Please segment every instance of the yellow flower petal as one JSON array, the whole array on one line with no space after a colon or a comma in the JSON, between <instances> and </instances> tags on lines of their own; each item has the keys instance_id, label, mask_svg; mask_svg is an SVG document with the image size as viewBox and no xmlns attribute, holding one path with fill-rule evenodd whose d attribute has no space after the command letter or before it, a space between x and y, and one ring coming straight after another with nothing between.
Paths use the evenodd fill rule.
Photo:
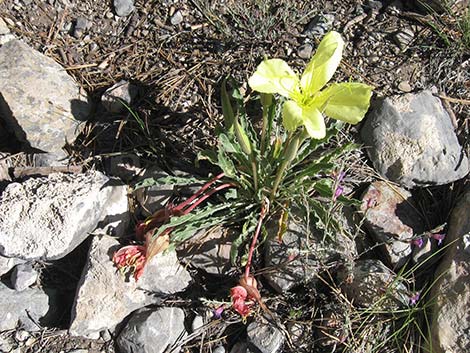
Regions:
<instances>
[{"instance_id":1,"label":"yellow flower petal","mask_svg":"<svg viewBox=\"0 0 470 353\"><path fill-rule=\"evenodd\" d=\"M293 131L302 124L302 108L294 101L291 100L284 103L282 113L283 120L283 124L284 128L288 131Z\"/></svg>"},{"instance_id":2,"label":"yellow flower petal","mask_svg":"<svg viewBox=\"0 0 470 353\"><path fill-rule=\"evenodd\" d=\"M340 34L334 31L332 31L324 36L314 56L306 68L301 78L301 83L300 83L303 93L311 95L315 93L325 86L332 77L338 66L341 60L344 42Z\"/></svg>"},{"instance_id":3,"label":"yellow flower petal","mask_svg":"<svg viewBox=\"0 0 470 353\"><path fill-rule=\"evenodd\" d=\"M315 98L315 104L326 115L332 118L354 124L356 124L363 119L369 107L371 95L372 87L361 83L341 83L337 84L333 84L318 94Z\"/></svg>"},{"instance_id":4,"label":"yellow flower petal","mask_svg":"<svg viewBox=\"0 0 470 353\"><path fill-rule=\"evenodd\" d=\"M326 128L324 119L320 111L314 107L312 107L307 109L303 109L302 113L302 117L303 123L310 137L317 139L323 139L326 135Z\"/></svg>"},{"instance_id":5,"label":"yellow flower petal","mask_svg":"<svg viewBox=\"0 0 470 353\"><path fill-rule=\"evenodd\" d=\"M287 98L291 93L298 89L299 85L299 81L298 77L285 61L281 59L270 59L268 60L264 60L258 67L254 74L249 79L249 85L254 90L263 93L277 93Z\"/></svg>"}]
</instances>

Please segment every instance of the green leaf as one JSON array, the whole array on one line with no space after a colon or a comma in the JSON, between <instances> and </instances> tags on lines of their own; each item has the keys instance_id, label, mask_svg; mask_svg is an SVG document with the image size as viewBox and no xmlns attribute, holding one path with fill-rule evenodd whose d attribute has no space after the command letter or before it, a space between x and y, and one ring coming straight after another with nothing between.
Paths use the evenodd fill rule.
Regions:
<instances>
[{"instance_id":1,"label":"green leaf","mask_svg":"<svg viewBox=\"0 0 470 353\"><path fill-rule=\"evenodd\" d=\"M235 166L232 161L225 153L222 149L219 149L218 156L218 160L217 165L220 167L227 177L231 178L235 177L236 173L236 169Z\"/></svg>"},{"instance_id":2,"label":"green leaf","mask_svg":"<svg viewBox=\"0 0 470 353\"><path fill-rule=\"evenodd\" d=\"M176 185L174 186L192 184L205 183L206 180L199 179L191 177L164 176L166 177L154 178L146 178L136 183L134 187L135 190L142 188L149 187L155 185Z\"/></svg>"},{"instance_id":3,"label":"green leaf","mask_svg":"<svg viewBox=\"0 0 470 353\"><path fill-rule=\"evenodd\" d=\"M235 121L235 117L234 112L232 106L230 102L230 99L226 89L226 79L224 79L222 83L221 89L221 93L222 109L226 128L229 132L233 130L233 125Z\"/></svg>"},{"instance_id":4,"label":"green leaf","mask_svg":"<svg viewBox=\"0 0 470 353\"><path fill-rule=\"evenodd\" d=\"M218 163L217 153L215 151L211 150L203 150L198 153L197 158L198 161L204 160L208 160L211 164L217 165Z\"/></svg>"}]
</instances>

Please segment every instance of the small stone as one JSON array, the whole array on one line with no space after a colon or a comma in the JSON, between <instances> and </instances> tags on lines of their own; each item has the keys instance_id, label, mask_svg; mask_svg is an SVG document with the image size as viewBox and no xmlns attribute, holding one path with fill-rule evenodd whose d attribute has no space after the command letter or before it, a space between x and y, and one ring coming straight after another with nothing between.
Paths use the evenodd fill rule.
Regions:
<instances>
[{"instance_id":1,"label":"small stone","mask_svg":"<svg viewBox=\"0 0 470 353\"><path fill-rule=\"evenodd\" d=\"M82 17L78 17L75 24L73 36L78 39L79 39L83 36L84 32L88 29L89 25L89 21L86 18Z\"/></svg>"},{"instance_id":2,"label":"small stone","mask_svg":"<svg viewBox=\"0 0 470 353\"><path fill-rule=\"evenodd\" d=\"M14 288L18 291L22 291L34 284L35 284L40 274L34 269L30 263L25 264L21 264L16 266L13 271L11 277L11 281Z\"/></svg>"},{"instance_id":3,"label":"small stone","mask_svg":"<svg viewBox=\"0 0 470 353\"><path fill-rule=\"evenodd\" d=\"M179 10L177 11L176 11L170 19L170 23L174 26L176 26L182 23L184 19L182 12Z\"/></svg>"},{"instance_id":4,"label":"small stone","mask_svg":"<svg viewBox=\"0 0 470 353\"><path fill-rule=\"evenodd\" d=\"M218 346L211 352L216 353L226 353L226 351L224 347L222 346Z\"/></svg>"},{"instance_id":5,"label":"small stone","mask_svg":"<svg viewBox=\"0 0 470 353\"><path fill-rule=\"evenodd\" d=\"M335 18L333 14L318 14L308 23L303 32L303 34L313 37L320 38L325 34L332 29Z\"/></svg>"},{"instance_id":6,"label":"small stone","mask_svg":"<svg viewBox=\"0 0 470 353\"><path fill-rule=\"evenodd\" d=\"M198 330L204 326L204 320L202 316L198 315L194 318L194 319L191 326L192 332L194 332Z\"/></svg>"},{"instance_id":7,"label":"small stone","mask_svg":"<svg viewBox=\"0 0 470 353\"><path fill-rule=\"evenodd\" d=\"M262 317L257 318L258 321L254 321L248 325L247 329L248 343L253 346L262 353L276 353L281 352L281 349L284 342L284 336L281 330L272 323L268 321Z\"/></svg>"},{"instance_id":8,"label":"small stone","mask_svg":"<svg viewBox=\"0 0 470 353\"><path fill-rule=\"evenodd\" d=\"M27 331L23 330L20 330L15 333L15 339L20 342L23 342L27 340L30 336L30 335Z\"/></svg>"},{"instance_id":9,"label":"small stone","mask_svg":"<svg viewBox=\"0 0 470 353\"><path fill-rule=\"evenodd\" d=\"M375 241L380 244L387 262L394 267L399 267L405 264L412 250L412 241L414 235L424 233L423 224L414 204L412 200L412 196L408 191L398 187L392 187L385 182L379 181L371 184L366 190L362 197L362 201L361 210L365 216L365 223Z\"/></svg>"},{"instance_id":10,"label":"small stone","mask_svg":"<svg viewBox=\"0 0 470 353\"><path fill-rule=\"evenodd\" d=\"M341 283L341 288L357 307L361 307L368 308L372 306L379 310L392 310L407 307L410 300L410 293L406 287L400 280L396 278L396 275L381 262L377 260L358 260L352 270L346 267L338 272L338 278Z\"/></svg>"},{"instance_id":11,"label":"small stone","mask_svg":"<svg viewBox=\"0 0 470 353\"><path fill-rule=\"evenodd\" d=\"M100 332L100 337L104 342L108 342L112 340L113 338L110 331L108 330L104 330Z\"/></svg>"},{"instance_id":12,"label":"small stone","mask_svg":"<svg viewBox=\"0 0 470 353\"><path fill-rule=\"evenodd\" d=\"M414 39L415 35L414 31L410 28L403 28L396 32L393 36L394 39L397 44L402 51L406 50L412 42Z\"/></svg>"},{"instance_id":13,"label":"small stone","mask_svg":"<svg viewBox=\"0 0 470 353\"><path fill-rule=\"evenodd\" d=\"M120 334L117 339L117 345L121 352L127 352L158 353L163 353L167 347L175 343L177 339L183 337L187 334L185 330L184 321L184 310L174 307L164 307L156 310L142 310L132 315L129 321Z\"/></svg>"},{"instance_id":14,"label":"small stone","mask_svg":"<svg viewBox=\"0 0 470 353\"><path fill-rule=\"evenodd\" d=\"M101 101L106 110L112 113L119 113L127 110L126 105L129 106L136 97L138 92L138 90L136 86L124 80L122 80L106 90L101 99Z\"/></svg>"},{"instance_id":15,"label":"small stone","mask_svg":"<svg viewBox=\"0 0 470 353\"><path fill-rule=\"evenodd\" d=\"M0 276L4 275L17 265L20 264L24 263L24 260L16 258L12 258L6 257L0 255Z\"/></svg>"},{"instance_id":16,"label":"small stone","mask_svg":"<svg viewBox=\"0 0 470 353\"><path fill-rule=\"evenodd\" d=\"M398 89L403 92L408 93L412 91L412 88L408 81L403 81L398 84Z\"/></svg>"},{"instance_id":17,"label":"small stone","mask_svg":"<svg viewBox=\"0 0 470 353\"><path fill-rule=\"evenodd\" d=\"M297 53L300 58L305 59L310 59L310 58L312 55L313 49L313 45L310 43L305 43L299 47Z\"/></svg>"},{"instance_id":18,"label":"small stone","mask_svg":"<svg viewBox=\"0 0 470 353\"><path fill-rule=\"evenodd\" d=\"M113 2L116 15L120 17L124 17L130 15L134 10L134 0L114 0Z\"/></svg>"}]
</instances>

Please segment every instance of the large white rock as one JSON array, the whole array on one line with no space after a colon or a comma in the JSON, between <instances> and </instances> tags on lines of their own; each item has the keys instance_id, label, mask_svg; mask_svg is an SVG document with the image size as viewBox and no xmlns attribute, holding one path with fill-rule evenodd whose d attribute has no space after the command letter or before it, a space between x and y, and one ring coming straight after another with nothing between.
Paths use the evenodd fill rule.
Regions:
<instances>
[{"instance_id":1,"label":"large white rock","mask_svg":"<svg viewBox=\"0 0 470 353\"><path fill-rule=\"evenodd\" d=\"M72 335L94 338L99 336L99 332L106 329L111 330L132 312L147 305L159 302L158 295L167 295L186 289L191 279L188 272L180 265L174 251L159 254L152 258L146 265L142 276L136 282L132 276L126 279L118 271L112 260L113 254L121 247L117 239L106 236L94 238L89 252L89 256L79 283L72 312L72 320L70 331Z\"/></svg>"},{"instance_id":2,"label":"large white rock","mask_svg":"<svg viewBox=\"0 0 470 353\"><path fill-rule=\"evenodd\" d=\"M99 225L105 227L103 222L114 223L114 229L121 227L114 222L123 222L122 229L126 227L129 219L127 207L127 198L122 186L111 186L111 180L99 172L90 171L84 174L66 174L60 173L52 174L47 177L32 178L20 183L10 183L0 196L0 255L21 258L26 260L39 259L51 260L60 258L66 255L88 237L90 233Z\"/></svg>"},{"instance_id":3,"label":"large white rock","mask_svg":"<svg viewBox=\"0 0 470 353\"><path fill-rule=\"evenodd\" d=\"M75 139L78 122L86 120L90 109L85 95L77 84L66 72L63 68L52 59L43 55L19 40L13 39L0 46L0 115L15 134L18 139L29 147L54 154L59 154L66 141L71 142Z\"/></svg>"},{"instance_id":4,"label":"large white rock","mask_svg":"<svg viewBox=\"0 0 470 353\"><path fill-rule=\"evenodd\" d=\"M449 244L443 259L436 273L437 281L430 296L435 303L432 316L431 332L432 348L434 353L466 353L470 352L470 251L470 190L468 190L453 211L450 220L450 225L445 244Z\"/></svg>"}]
</instances>

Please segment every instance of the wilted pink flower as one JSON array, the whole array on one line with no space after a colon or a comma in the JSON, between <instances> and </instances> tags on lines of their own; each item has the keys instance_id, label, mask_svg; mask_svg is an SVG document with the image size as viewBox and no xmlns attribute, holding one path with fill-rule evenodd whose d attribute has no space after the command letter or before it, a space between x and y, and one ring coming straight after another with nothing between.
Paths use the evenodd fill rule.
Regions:
<instances>
[{"instance_id":1,"label":"wilted pink flower","mask_svg":"<svg viewBox=\"0 0 470 353\"><path fill-rule=\"evenodd\" d=\"M431 234L430 237L438 241L438 245L440 246L445 238L446 235L441 233L434 233L436 234Z\"/></svg>"},{"instance_id":2,"label":"wilted pink flower","mask_svg":"<svg viewBox=\"0 0 470 353\"><path fill-rule=\"evenodd\" d=\"M251 305L248 304L244 301L246 300L248 295L247 290L241 285L231 288L232 306L242 317L245 317L249 315Z\"/></svg>"},{"instance_id":3,"label":"wilted pink flower","mask_svg":"<svg viewBox=\"0 0 470 353\"><path fill-rule=\"evenodd\" d=\"M420 237L418 238L416 238L412 240L412 244L418 247L419 248L421 248L423 246L424 242L422 238Z\"/></svg>"},{"instance_id":4,"label":"wilted pink flower","mask_svg":"<svg viewBox=\"0 0 470 353\"><path fill-rule=\"evenodd\" d=\"M410 305L417 305L415 304L419 301L420 297L420 292L418 291L409 298Z\"/></svg>"},{"instance_id":5,"label":"wilted pink flower","mask_svg":"<svg viewBox=\"0 0 470 353\"><path fill-rule=\"evenodd\" d=\"M136 281L139 279L143 272L146 259L146 247L141 245L129 245L122 248L115 252L113 256L113 261L119 269L129 270L133 271L134 277Z\"/></svg>"},{"instance_id":6,"label":"wilted pink flower","mask_svg":"<svg viewBox=\"0 0 470 353\"><path fill-rule=\"evenodd\" d=\"M344 191L344 188L340 185L339 184L336 188L334 195L333 200L336 201L338 197L342 195Z\"/></svg>"}]
</instances>

